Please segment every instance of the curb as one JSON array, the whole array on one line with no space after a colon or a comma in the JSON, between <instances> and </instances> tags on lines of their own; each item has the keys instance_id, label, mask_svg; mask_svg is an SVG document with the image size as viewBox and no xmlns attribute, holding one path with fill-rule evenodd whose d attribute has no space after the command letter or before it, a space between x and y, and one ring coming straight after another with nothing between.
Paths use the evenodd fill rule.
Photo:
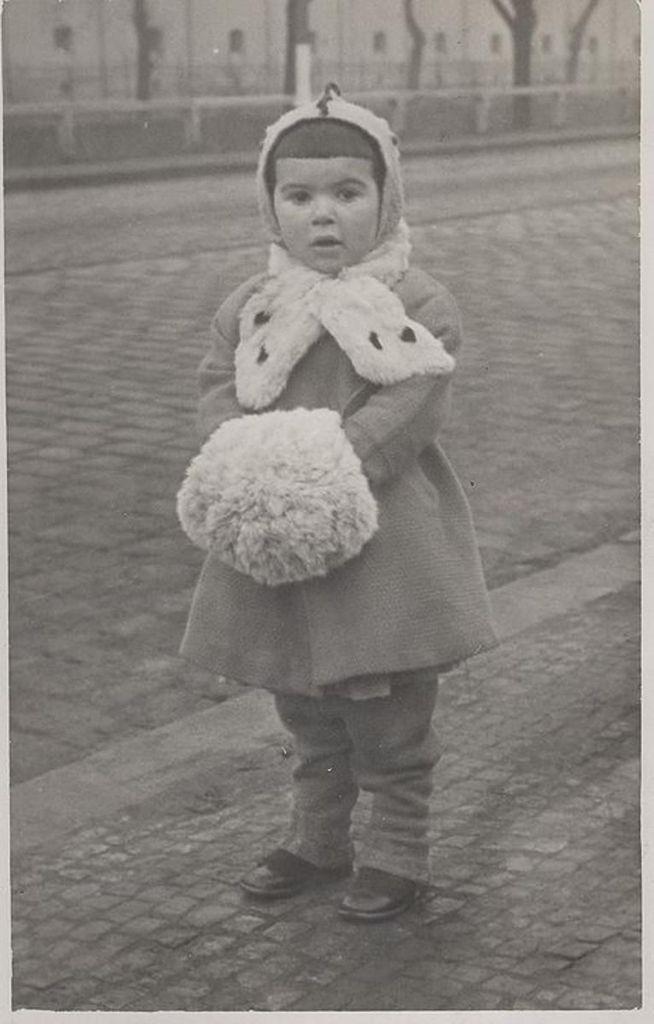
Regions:
<instances>
[{"instance_id":1,"label":"curb","mask_svg":"<svg viewBox=\"0 0 654 1024\"><path fill-rule=\"evenodd\" d=\"M211 768L215 777L230 777L237 757L283 744L285 735L267 692L254 689L213 707L116 743L82 759L16 785L11 792L12 847L15 854L58 840L67 834L130 806L134 807ZM556 566L513 581L490 592L498 639L506 640L552 618L568 613L637 581L640 575L639 534L635 531L612 542L566 559Z\"/></svg>"},{"instance_id":2,"label":"curb","mask_svg":"<svg viewBox=\"0 0 654 1024\"><path fill-rule=\"evenodd\" d=\"M252 170L256 167L258 152L248 151L225 154L203 154L145 159L133 159L114 163L57 165L50 167L4 169L5 192L80 186L89 186L218 174L222 175ZM534 132L520 134L510 133L494 136L466 136L451 141L406 143L402 148L403 158L427 156L445 156L505 149L509 150L548 145L606 141L639 138L638 126L620 126L612 128L595 127L587 130Z\"/></svg>"}]
</instances>

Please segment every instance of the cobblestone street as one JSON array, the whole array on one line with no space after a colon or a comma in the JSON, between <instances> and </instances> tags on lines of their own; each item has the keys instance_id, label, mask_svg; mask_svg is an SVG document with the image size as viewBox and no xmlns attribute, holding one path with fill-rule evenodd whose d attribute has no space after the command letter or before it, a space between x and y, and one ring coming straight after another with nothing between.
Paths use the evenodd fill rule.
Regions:
<instances>
[{"instance_id":1,"label":"cobblestone street","mask_svg":"<svg viewBox=\"0 0 654 1024\"><path fill-rule=\"evenodd\" d=\"M420 908L387 925L361 929L336 919L339 887L265 907L243 901L234 883L249 862L276 840L287 814L285 791L290 768L277 734L229 756L220 750L155 796L141 798L54 837L45 830L20 846L14 862L14 1006L60 1010L627 1009L639 1005L639 695L637 579L629 583L611 585L569 610L541 603L536 621L444 680L439 722L444 745L432 815L434 884ZM208 320L225 293L264 263L248 179L232 177L15 195L6 198L6 289L9 456L12 779L16 804L33 788L103 751L249 699L237 685L179 664L176 654L200 560L175 523L174 494L196 445L193 427L196 366L206 346ZM637 144L625 141L407 163L414 259L450 287L462 310L465 337L453 413L443 441L472 503L489 586L496 592L564 571L582 553L633 542L638 522L638 265Z\"/></svg>"}]
</instances>

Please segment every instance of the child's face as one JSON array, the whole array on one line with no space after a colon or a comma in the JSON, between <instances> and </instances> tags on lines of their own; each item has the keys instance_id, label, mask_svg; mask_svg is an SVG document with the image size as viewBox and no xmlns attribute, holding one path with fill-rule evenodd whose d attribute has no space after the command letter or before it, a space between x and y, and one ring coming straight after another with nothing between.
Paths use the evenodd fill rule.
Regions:
<instances>
[{"instance_id":1,"label":"child's face","mask_svg":"<svg viewBox=\"0 0 654 1024\"><path fill-rule=\"evenodd\" d=\"M373 174L372 161L357 157L338 156L327 158L279 158L276 163L276 183L273 198L274 208L283 241L291 255L309 267L322 273L337 274L343 267L357 264L374 247L378 225L379 193Z\"/></svg>"}]
</instances>

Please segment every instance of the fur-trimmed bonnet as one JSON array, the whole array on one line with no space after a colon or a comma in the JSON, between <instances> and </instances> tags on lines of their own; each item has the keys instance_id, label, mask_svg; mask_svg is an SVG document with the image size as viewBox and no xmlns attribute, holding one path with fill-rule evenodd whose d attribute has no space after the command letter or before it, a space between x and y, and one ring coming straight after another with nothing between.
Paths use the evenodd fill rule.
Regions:
<instances>
[{"instance_id":1,"label":"fur-trimmed bonnet","mask_svg":"<svg viewBox=\"0 0 654 1024\"><path fill-rule=\"evenodd\" d=\"M385 171L381 192L380 213L376 243L381 242L395 231L403 215L404 200L397 138L386 121L364 107L344 100L335 85L329 84L318 101L305 104L287 112L267 128L259 158L257 172L257 188L260 209L264 220L275 241L280 241L280 232L274 212L269 186L268 164L275 148L285 134L299 125L314 122L332 122L345 124L356 128L369 138L381 157Z\"/></svg>"}]
</instances>

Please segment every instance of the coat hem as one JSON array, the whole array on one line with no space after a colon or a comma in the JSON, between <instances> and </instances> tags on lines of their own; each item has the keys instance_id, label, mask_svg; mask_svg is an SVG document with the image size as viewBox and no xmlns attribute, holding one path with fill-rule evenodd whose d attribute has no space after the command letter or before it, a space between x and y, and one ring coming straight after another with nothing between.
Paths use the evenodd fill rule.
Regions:
<instances>
[{"instance_id":1,"label":"coat hem","mask_svg":"<svg viewBox=\"0 0 654 1024\"><path fill-rule=\"evenodd\" d=\"M356 672L320 680L313 678L305 680L303 686L277 685L274 680L257 681L247 673L242 675L239 670L233 671L229 668L230 659L226 658L220 668L217 657L205 657L200 653L182 648L179 653L181 658L216 674L224 676L236 684L249 688L262 689L272 693L276 692L319 697L331 686L344 683L353 679L361 680L367 676L395 675L422 671L433 668L436 673L440 675L451 671L464 662L497 648L500 642L496 637L476 645L470 652L436 661L429 660L420 662L407 661L403 663L386 664L382 666L371 666L366 672Z\"/></svg>"}]
</instances>

